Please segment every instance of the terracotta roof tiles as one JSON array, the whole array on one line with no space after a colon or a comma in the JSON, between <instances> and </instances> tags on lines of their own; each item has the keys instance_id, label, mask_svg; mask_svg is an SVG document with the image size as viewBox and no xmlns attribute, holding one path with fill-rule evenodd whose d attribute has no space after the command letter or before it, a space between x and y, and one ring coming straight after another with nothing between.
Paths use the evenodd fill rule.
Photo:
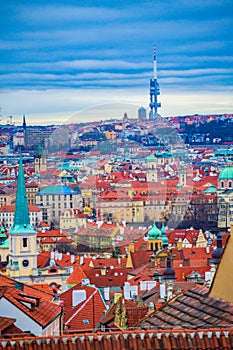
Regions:
<instances>
[{"instance_id":1,"label":"terracotta roof tiles","mask_svg":"<svg viewBox=\"0 0 233 350\"><path fill-rule=\"evenodd\" d=\"M217 298L213 297L208 294L208 289L200 286L196 286L170 300L166 303L157 311L142 322L140 327L150 329L160 329L169 328L171 329L177 327L188 329L226 327L232 326L233 322L233 305Z\"/></svg>"},{"instance_id":2,"label":"terracotta roof tiles","mask_svg":"<svg viewBox=\"0 0 233 350\"><path fill-rule=\"evenodd\" d=\"M23 288L24 290L22 291L18 289L13 285L11 286L0 286L0 299L3 298L7 299L7 300L22 312L31 318L42 327L46 327L50 322L60 315L62 309L57 305L43 297L47 294L37 290L33 290L33 288Z\"/></svg>"},{"instance_id":3,"label":"terracotta roof tiles","mask_svg":"<svg viewBox=\"0 0 233 350\"><path fill-rule=\"evenodd\" d=\"M97 288L90 286L86 286L78 285L59 295L61 300L64 302L64 320L65 332L79 332L84 330L89 331L95 328L98 323L103 315L105 308L105 304ZM73 306L73 292L82 291L86 294L82 301L77 304L78 305Z\"/></svg>"},{"instance_id":4,"label":"terracotta roof tiles","mask_svg":"<svg viewBox=\"0 0 233 350\"><path fill-rule=\"evenodd\" d=\"M20 340L14 339L8 340L0 339L0 348L3 350L24 350L22 349L35 350L61 350L73 350L77 349L84 350L137 350L186 350L221 350L219 349L229 350L233 348L233 330L232 327L223 331L220 327L216 329L190 330L182 331L178 329L171 330L147 331L123 331L100 333L85 333L71 336L51 337L46 337L26 338Z\"/></svg>"}]
</instances>

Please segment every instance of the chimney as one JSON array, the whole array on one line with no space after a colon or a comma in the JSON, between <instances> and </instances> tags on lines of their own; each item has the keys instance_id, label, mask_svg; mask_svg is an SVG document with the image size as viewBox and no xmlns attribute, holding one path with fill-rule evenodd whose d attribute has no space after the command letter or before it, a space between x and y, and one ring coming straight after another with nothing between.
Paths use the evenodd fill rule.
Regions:
<instances>
[{"instance_id":1,"label":"chimney","mask_svg":"<svg viewBox=\"0 0 233 350\"><path fill-rule=\"evenodd\" d=\"M104 297L105 301L109 301L110 299L110 288L109 287L105 287L104 290Z\"/></svg>"},{"instance_id":2,"label":"chimney","mask_svg":"<svg viewBox=\"0 0 233 350\"><path fill-rule=\"evenodd\" d=\"M84 256L82 254L80 257L80 264L81 266L84 262Z\"/></svg>"},{"instance_id":3,"label":"chimney","mask_svg":"<svg viewBox=\"0 0 233 350\"><path fill-rule=\"evenodd\" d=\"M171 282L170 281L167 287L167 300L171 299L173 295L173 283Z\"/></svg>"},{"instance_id":4,"label":"chimney","mask_svg":"<svg viewBox=\"0 0 233 350\"><path fill-rule=\"evenodd\" d=\"M165 300L166 293L165 284L166 283L161 283L160 286L160 299Z\"/></svg>"}]
</instances>

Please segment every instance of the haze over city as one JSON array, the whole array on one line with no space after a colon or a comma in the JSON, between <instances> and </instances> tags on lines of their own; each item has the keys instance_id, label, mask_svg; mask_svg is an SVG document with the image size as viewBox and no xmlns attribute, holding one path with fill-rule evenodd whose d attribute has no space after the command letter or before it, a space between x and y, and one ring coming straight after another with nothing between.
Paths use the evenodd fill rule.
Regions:
<instances>
[{"instance_id":1,"label":"haze over city","mask_svg":"<svg viewBox=\"0 0 233 350\"><path fill-rule=\"evenodd\" d=\"M44 6L38 1L21 1L1 2L1 45L0 66L1 80L0 101L2 122L6 121L7 116L12 115L19 124L24 113L28 116L28 121L32 124L55 122L65 122L78 111L78 120L88 120L86 109L108 104L107 113L101 117L122 117L121 113L111 107L117 103L134 105L132 112L142 105L148 108L149 79L152 73L153 45L157 44L158 78L161 90L161 115L184 115L198 113L232 113L232 40L231 36L232 20L232 1L226 1L130 1L126 3L122 1L68 1L58 1L48 0Z\"/></svg>"}]
</instances>

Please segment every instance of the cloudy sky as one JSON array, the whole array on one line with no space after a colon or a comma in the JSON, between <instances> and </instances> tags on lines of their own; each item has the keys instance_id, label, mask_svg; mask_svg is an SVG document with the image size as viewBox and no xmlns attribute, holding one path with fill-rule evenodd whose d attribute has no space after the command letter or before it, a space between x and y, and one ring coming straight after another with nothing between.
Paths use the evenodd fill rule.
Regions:
<instances>
[{"instance_id":1,"label":"cloudy sky","mask_svg":"<svg viewBox=\"0 0 233 350\"><path fill-rule=\"evenodd\" d=\"M26 114L28 124L58 122L67 122L75 113L77 121L110 117L122 117L122 109L134 116L138 107L142 105L148 108L149 98L149 79L152 75L153 61L153 46L156 42L157 50L158 79L160 86L162 107L159 112L162 116L201 113L233 113L232 82L233 73L232 36L232 24L233 0L155 0L151 1L131 0L126 1L88 0L52 0L42 1L36 0L24 1L9 0L0 2L0 71L1 77L0 104L3 123L7 120L7 116L12 115L16 123L21 122L22 113ZM92 111L89 116L88 110Z\"/></svg>"}]
</instances>

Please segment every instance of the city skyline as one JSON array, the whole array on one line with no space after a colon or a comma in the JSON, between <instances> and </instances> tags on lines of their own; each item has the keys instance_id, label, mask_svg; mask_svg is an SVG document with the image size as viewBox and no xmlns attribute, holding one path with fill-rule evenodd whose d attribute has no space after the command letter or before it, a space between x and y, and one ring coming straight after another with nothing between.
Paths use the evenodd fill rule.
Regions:
<instances>
[{"instance_id":1,"label":"city skyline","mask_svg":"<svg viewBox=\"0 0 233 350\"><path fill-rule=\"evenodd\" d=\"M157 56L158 80L161 90L160 100L163 106L158 110L162 116L196 114L219 114L232 112L232 41L231 37L232 17L231 13L232 3L228 1L178 1L174 4L170 1L133 1L124 2L90 1L77 2L71 0L67 2L49 0L43 7L39 1L30 2L26 1L1 4L1 72L0 106L2 110L2 122L6 121L8 115L13 115L19 124L22 120L22 115L26 114L28 123L33 124L53 122L65 122L77 114L77 121L92 120L101 118L122 117L122 106L126 107L125 111L132 117L137 117L136 110L142 105L148 109L149 101L149 80L153 73L153 44L157 45ZM99 115L93 116L94 110L99 110ZM92 111L90 118L86 109ZM119 112L115 107L119 103Z\"/></svg>"}]
</instances>

